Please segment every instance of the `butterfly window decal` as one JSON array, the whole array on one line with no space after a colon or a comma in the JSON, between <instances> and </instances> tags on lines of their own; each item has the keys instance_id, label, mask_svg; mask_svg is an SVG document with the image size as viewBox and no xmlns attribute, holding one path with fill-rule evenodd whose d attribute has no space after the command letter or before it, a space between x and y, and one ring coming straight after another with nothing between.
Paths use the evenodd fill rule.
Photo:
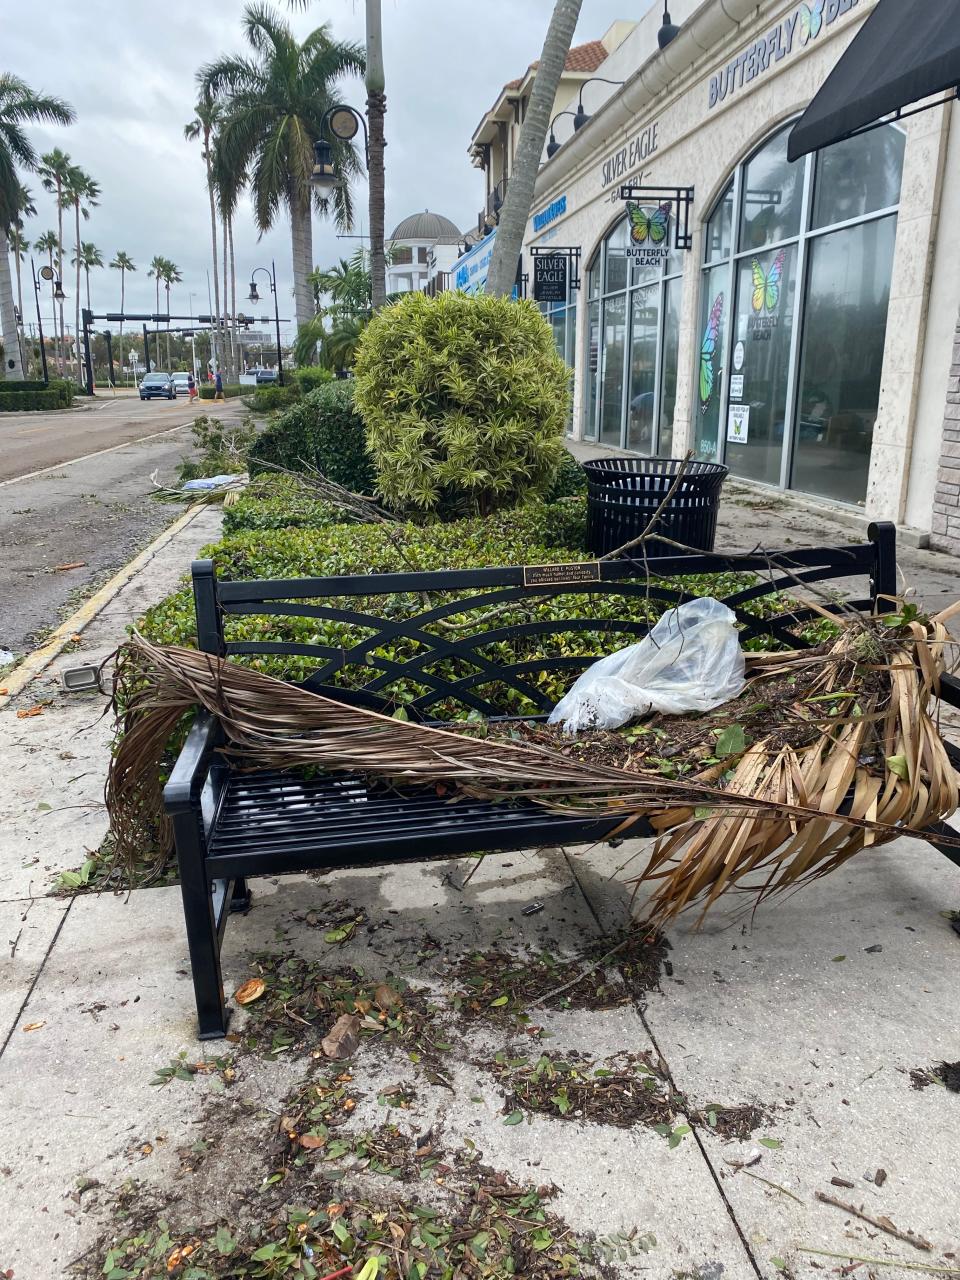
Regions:
<instances>
[{"instance_id":1,"label":"butterfly window decal","mask_svg":"<svg viewBox=\"0 0 960 1280\"><path fill-rule=\"evenodd\" d=\"M713 395L716 377L714 363L718 345L724 305L724 294L720 293L716 298L710 312L702 339L700 358L700 406L702 414L706 412Z\"/></svg>"},{"instance_id":2,"label":"butterfly window decal","mask_svg":"<svg viewBox=\"0 0 960 1280\"><path fill-rule=\"evenodd\" d=\"M644 207L628 202L627 207L630 223L630 238L634 244L650 244L660 247L666 240L668 231L670 214L670 204L663 204L653 209Z\"/></svg>"},{"instance_id":3,"label":"butterfly window decal","mask_svg":"<svg viewBox=\"0 0 960 1280\"><path fill-rule=\"evenodd\" d=\"M751 259L753 289L752 298L752 311L759 316L765 311L770 312L776 311L780 301L782 277L786 251L782 249L776 256L768 272L764 270L757 258Z\"/></svg>"}]
</instances>

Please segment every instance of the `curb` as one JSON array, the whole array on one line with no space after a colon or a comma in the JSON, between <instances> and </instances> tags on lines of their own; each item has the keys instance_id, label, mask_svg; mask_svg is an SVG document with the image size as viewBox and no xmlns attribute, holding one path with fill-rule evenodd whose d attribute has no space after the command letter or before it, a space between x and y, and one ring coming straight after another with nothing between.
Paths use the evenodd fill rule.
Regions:
<instances>
[{"instance_id":1,"label":"curb","mask_svg":"<svg viewBox=\"0 0 960 1280\"><path fill-rule=\"evenodd\" d=\"M6 693L0 696L0 710L18 694L58 656L73 635L81 632L154 556L205 509L208 504L196 503L180 516L57 628L46 643L29 654L7 675L1 678Z\"/></svg>"}]
</instances>

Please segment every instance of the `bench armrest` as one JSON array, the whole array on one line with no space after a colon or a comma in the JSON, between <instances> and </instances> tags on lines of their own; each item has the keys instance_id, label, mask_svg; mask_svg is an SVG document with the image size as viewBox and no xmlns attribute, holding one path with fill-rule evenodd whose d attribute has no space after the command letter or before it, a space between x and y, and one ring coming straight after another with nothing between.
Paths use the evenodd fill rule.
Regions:
<instances>
[{"instance_id":1,"label":"bench armrest","mask_svg":"<svg viewBox=\"0 0 960 1280\"><path fill-rule=\"evenodd\" d=\"M166 813L171 816L192 810L196 807L209 771L210 760L219 740L220 725L218 718L203 710L198 712L196 719L190 730L163 791L163 802Z\"/></svg>"},{"instance_id":2,"label":"bench armrest","mask_svg":"<svg viewBox=\"0 0 960 1280\"><path fill-rule=\"evenodd\" d=\"M944 674L940 681L940 699L946 704L955 708L960 708L960 678L950 674Z\"/></svg>"}]
</instances>

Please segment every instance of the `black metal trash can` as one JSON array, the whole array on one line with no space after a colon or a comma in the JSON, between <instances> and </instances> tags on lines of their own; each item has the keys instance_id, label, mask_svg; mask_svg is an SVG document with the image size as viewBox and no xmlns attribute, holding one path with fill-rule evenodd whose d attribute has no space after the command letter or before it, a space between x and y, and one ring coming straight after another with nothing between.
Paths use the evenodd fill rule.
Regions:
<instances>
[{"instance_id":1,"label":"black metal trash can","mask_svg":"<svg viewBox=\"0 0 960 1280\"><path fill-rule=\"evenodd\" d=\"M670 458L614 457L583 462L587 478L587 540L590 551L599 556L617 549L642 533L673 485L683 461ZM729 470L721 464L691 460L687 462L679 482L652 531L701 551L713 551L722 484ZM647 555L684 554L664 542L652 538L647 544Z\"/></svg>"}]
</instances>

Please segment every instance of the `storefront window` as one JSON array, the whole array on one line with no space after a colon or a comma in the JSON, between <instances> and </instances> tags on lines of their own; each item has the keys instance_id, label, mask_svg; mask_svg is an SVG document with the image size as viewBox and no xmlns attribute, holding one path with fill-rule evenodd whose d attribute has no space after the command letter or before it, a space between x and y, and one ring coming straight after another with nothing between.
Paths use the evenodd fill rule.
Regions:
<instances>
[{"instance_id":1,"label":"storefront window","mask_svg":"<svg viewBox=\"0 0 960 1280\"><path fill-rule=\"evenodd\" d=\"M847 502L861 502L866 492L871 447L878 403L896 225L895 218L889 217L822 236L812 246L800 370L797 433L793 462L792 487Z\"/></svg>"},{"instance_id":2,"label":"storefront window","mask_svg":"<svg viewBox=\"0 0 960 1280\"><path fill-rule=\"evenodd\" d=\"M540 303L540 309L551 326L557 350L570 369L574 368L576 353L576 293L568 290L568 301L558 303ZM571 404L567 425L568 434L572 433L573 417Z\"/></svg>"},{"instance_id":3,"label":"storefront window","mask_svg":"<svg viewBox=\"0 0 960 1280\"><path fill-rule=\"evenodd\" d=\"M878 402L903 155L903 133L894 126L886 126L790 165L786 160L786 130L771 139L737 171L706 226L701 302L699 413L693 436L698 457L724 460L736 475L851 503L864 502ZM726 232L730 224L739 228L736 243Z\"/></svg>"},{"instance_id":4,"label":"storefront window","mask_svg":"<svg viewBox=\"0 0 960 1280\"><path fill-rule=\"evenodd\" d=\"M641 209L637 229L631 216L620 221L605 238L588 269L589 290L595 281L603 281L600 301L591 301L587 327L588 365L585 381L585 438L651 455L670 456L676 395L680 291L683 254L669 248L674 229L668 220L655 216L662 211Z\"/></svg>"}]
</instances>

